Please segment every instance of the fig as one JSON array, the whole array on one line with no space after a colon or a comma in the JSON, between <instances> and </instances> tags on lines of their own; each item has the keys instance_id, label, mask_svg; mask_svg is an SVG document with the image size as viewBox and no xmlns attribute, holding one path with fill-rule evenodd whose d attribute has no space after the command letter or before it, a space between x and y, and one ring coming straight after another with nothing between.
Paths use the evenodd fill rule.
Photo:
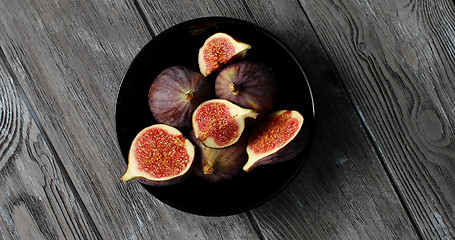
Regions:
<instances>
[{"instance_id":1,"label":"fig","mask_svg":"<svg viewBox=\"0 0 455 240\"><path fill-rule=\"evenodd\" d=\"M198 62L200 71L204 77L208 76L211 73L219 69L223 66L235 60L243 59L246 55L247 51L251 48L251 45L239 41L235 39L231 36L225 33L215 33L206 40L203 45L199 50L198 57Z\"/></svg>"},{"instance_id":2,"label":"fig","mask_svg":"<svg viewBox=\"0 0 455 240\"><path fill-rule=\"evenodd\" d=\"M245 127L245 118L249 117L256 118L257 114L254 110L243 108L233 103L223 99L213 99L201 103L194 112L192 119L194 134L196 138L206 146L212 148L222 148L227 147L235 143L241 136Z\"/></svg>"},{"instance_id":3,"label":"fig","mask_svg":"<svg viewBox=\"0 0 455 240\"><path fill-rule=\"evenodd\" d=\"M277 87L274 74L272 69L261 63L243 61L226 66L217 76L215 80L215 94L217 98L226 99L242 107L243 107L255 110L258 114L257 120L258 120L270 112L273 106L277 91Z\"/></svg>"},{"instance_id":4,"label":"fig","mask_svg":"<svg viewBox=\"0 0 455 240\"><path fill-rule=\"evenodd\" d=\"M165 69L156 77L150 87L148 95L148 101L150 109L157 122L180 128L190 128L192 114L198 105L204 101L213 97L212 88L201 74L185 66L174 66Z\"/></svg>"},{"instance_id":5,"label":"fig","mask_svg":"<svg viewBox=\"0 0 455 240\"><path fill-rule=\"evenodd\" d=\"M197 158L194 169L195 174L205 180L211 182L219 182L231 179L242 172L242 168L248 159L246 151L247 142L248 138L246 134L242 134L241 138L234 144L225 148L210 148L203 145L194 135L193 130L190 134L190 138L196 147Z\"/></svg>"},{"instance_id":6,"label":"fig","mask_svg":"<svg viewBox=\"0 0 455 240\"><path fill-rule=\"evenodd\" d=\"M121 179L126 182L132 179L136 179L140 182L148 185L159 186L164 186L178 183L188 176L193 165L195 153L195 147L189 140L185 138L179 130L171 126L163 124L156 124L145 128L138 133L132 142L129 153L127 169Z\"/></svg>"},{"instance_id":7,"label":"fig","mask_svg":"<svg viewBox=\"0 0 455 240\"><path fill-rule=\"evenodd\" d=\"M272 113L260 120L251 132L247 147L248 160L242 169L248 172L258 166L286 161L291 159L298 155L304 148L303 144L304 142L302 127L304 120L303 116L298 111L292 110L280 110Z\"/></svg>"}]
</instances>

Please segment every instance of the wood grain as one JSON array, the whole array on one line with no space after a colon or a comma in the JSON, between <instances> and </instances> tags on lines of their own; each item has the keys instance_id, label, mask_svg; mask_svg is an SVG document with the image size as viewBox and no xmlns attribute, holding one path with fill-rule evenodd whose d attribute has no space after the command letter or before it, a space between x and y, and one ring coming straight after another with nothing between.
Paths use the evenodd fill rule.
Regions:
<instances>
[{"instance_id":1,"label":"wood grain","mask_svg":"<svg viewBox=\"0 0 455 240\"><path fill-rule=\"evenodd\" d=\"M210 218L186 214L171 208L156 200L137 183L124 183L119 179L127 167L117 146L114 119L116 95L124 73L137 52L151 38L133 2L105 1L0 1L0 45L30 104L67 172L103 239L220 239L226 237L233 239L256 239L257 235L245 214L223 218ZM30 229L30 234L36 232Z\"/></svg>"},{"instance_id":2,"label":"wood grain","mask_svg":"<svg viewBox=\"0 0 455 240\"><path fill-rule=\"evenodd\" d=\"M455 237L455 177L455 140L454 136L455 108L455 63L454 59L455 45L454 36L455 2L448 0L435 2L431 1L362 1L362 5L357 1L300 1L349 92L373 139L377 144L379 153L422 237L426 239L450 239Z\"/></svg>"},{"instance_id":3,"label":"wood grain","mask_svg":"<svg viewBox=\"0 0 455 240\"><path fill-rule=\"evenodd\" d=\"M418 237L381 164L378 155L363 128L361 122L349 97L331 65L329 60L299 5L288 1L230 1L229 6L219 5L215 2L193 1L194 6L157 3L152 1L140 2L151 28L161 31L179 22L176 17L181 8L187 9L184 14L196 12L195 8L203 4L211 7L211 13L248 20L273 32L292 48L304 65L313 86L315 98L317 102L316 110L318 118L317 135L307 164L300 175L285 192L269 203L252 211L252 219L258 226L261 237L268 239L363 239L374 238L379 234L386 239L396 239L405 238L414 239ZM164 11L169 16L175 16L171 19L165 19L159 13ZM182 15L181 22L193 16Z\"/></svg>"},{"instance_id":4,"label":"wood grain","mask_svg":"<svg viewBox=\"0 0 455 240\"><path fill-rule=\"evenodd\" d=\"M0 221L0 235L5 239L95 239L99 238L99 233L86 211L78 196L73 191L73 187L59 161L54 155L46 140L33 118L15 85L14 77L10 75L6 66L0 57L0 183L2 193L0 197L1 214ZM4 55L0 51L0 56Z\"/></svg>"},{"instance_id":5,"label":"wood grain","mask_svg":"<svg viewBox=\"0 0 455 240\"><path fill-rule=\"evenodd\" d=\"M455 1L450 0L434 1L422 0L374 1L331 0L315 1L256 0L215 1L211 0L175 1L130 0L126 1L54 1L36 0L14 1L0 0L0 68L0 184L5 191L0 197L0 236L6 239L307 239L452 239L455 231L454 144L455 101L454 20ZM173 24L203 16L230 16L250 21L269 30L285 42L302 62L313 87L318 121L316 137L306 165L294 182L280 195L268 203L248 213L225 217L202 217L183 213L159 202L136 183L124 183L119 179L126 166L116 142L114 117L116 97L123 75L134 56L146 42Z\"/></svg>"}]
</instances>

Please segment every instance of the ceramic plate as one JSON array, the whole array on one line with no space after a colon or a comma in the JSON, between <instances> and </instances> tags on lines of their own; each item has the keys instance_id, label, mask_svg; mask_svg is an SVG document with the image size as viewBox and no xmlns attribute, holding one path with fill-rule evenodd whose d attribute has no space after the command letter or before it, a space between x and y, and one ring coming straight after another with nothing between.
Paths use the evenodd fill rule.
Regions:
<instances>
[{"instance_id":1,"label":"ceramic plate","mask_svg":"<svg viewBox=\"0 0 455 240\"><path fill-rule=\"evenodd\" d=\"M314 130L314 105L311 90L303 70L297 59L282 42L266 30L247 22L235 19L222 17L210 17L191 20L174 26L166 30L151 40L138 54L133 61L124 77L118 96L116 110L116 126L119 145L126 162L131 142L139 131L146 127L156 123L149 109L147 96L150 85L158 74L166 68L177 65L183 65L198 71L197 55L199 49L207 38L217 32L224 32L243 42L247 43L252 46L247 55L246 60L264 63L275 71L279 88L279 95L275 105L275 109L287 109L298 110L306 120L302 130L307 132L307 144L302 145L303 150L301 154L292 160L267 166L261 166L232 180L218 183L211 183L192 175L184 181L175 185L163 187L155 187L143 185L152 195L168 205L183 211L200 215L215 216L236 214L256 207L266 202L283 190L299 172L305 161L310 140Z\"/></svg>"}]
</instances>

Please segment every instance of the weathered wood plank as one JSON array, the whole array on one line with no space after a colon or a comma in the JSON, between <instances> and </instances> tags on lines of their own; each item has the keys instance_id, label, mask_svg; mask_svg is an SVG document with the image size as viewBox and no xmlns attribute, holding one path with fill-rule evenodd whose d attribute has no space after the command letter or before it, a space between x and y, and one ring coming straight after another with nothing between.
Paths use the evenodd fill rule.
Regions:
<instances>
[{"instance_id":1,"label":"weathered wood plank","mask_svg":"<svg viewBox=\"0 0 455 240\"><path fill-rule=\"evenodd\" d=\"M356 104L366 126L377 144L382 159L420 232L421 236L427 239L450 239L455 237L455 134L455 87L454 83L455 75L455 2L450 0L436 1L309 1L301 0L304 9L348 90Z\"/></svg>"},{"instance_id":2,"label":"weathered wood plank","mask_svg":"<svg viewBox=\"0 0 455 240\"><path fill-rule=\"evenodd\" d=\"M68 180L66 173L53 153L46 141L46 137L40 131L15 85L13 77L9 75L7 67L0 57L0 181L1 192L0 197L0 235L5 239L95 239L99 238L99 234L90 217L85 211L85 207L81 205L80 198L74 194L72 184ZM0 51L0 56L5 56Z\"/></svg>"},{"instance_id":3,"label":"weathered wood plank","mask_svg":"<svg viewBox=\"0 0 455 240\"><path fill-rule=\"evenodd\" d=\"M127 167L117 146L114 119L116 96L122 77L133 57L150 38L149 34L133 2L128 1L0 1L0 46L4 51L7 58L36 115L72 181L103 239L257 239L256 233L245 214L222 218L210 218L186 214L171 208L156 200L137 183L125 184L119 178ZM64 230L65 235L71 231Z\"/></svg>"},{"instance_id":4,"label":"weathered wood plank","mask_svg":"<svg viewBox=\"0 0 455 240\"><path fill-rule=\"evenodd\" d=\"M205 15L205 11L192 15L190 13L198 13L198 8L204 4L209 8L211 14L235 17L251 21L273 32L289 45L303 63L314 88L314 93L317 104L318 127L315 141L310 156L309 162L298 177L285 192L269 203L252 211L252 215L260 230L263 238L270 239L356 239L374 238L378 236L391 239L409 238L414 239L418 237L383 168L376 152L364 130L361 122L343 86L337 76L323 48L317 38L298 3L286 1L230 1L228 5L223 5L215 1L194 1L189 5L182 3L157 3L153 1L140 1L152 29L159 32L181 21ZM182 9L186 9L184 15L179 15Z\"/></svg>"}]
</instances>

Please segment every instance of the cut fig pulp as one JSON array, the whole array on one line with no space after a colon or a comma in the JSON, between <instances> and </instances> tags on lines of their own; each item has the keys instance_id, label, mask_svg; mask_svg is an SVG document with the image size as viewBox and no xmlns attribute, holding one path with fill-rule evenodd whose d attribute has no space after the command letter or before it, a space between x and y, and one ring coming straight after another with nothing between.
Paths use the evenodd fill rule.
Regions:
<instances>
[{"instance_id":1,"label":"cut fig pulp","mask_svg":"<svg viewBox=\"0 0 455 240\"><path fill-rule=\"evenodd\" d=\"M194 133L196 138L206 146L212 148L223 148L231 145L238 141L242 134L245 127L245 118L251 117L252 118L256 118L257 114L254 110L243 108L233 103L223 99L213 99L204 102L194 111L192 119Z\"/></svg>"},{"instance_id":2,"label":"cut fig pulp","mask_svg":"<svg viewBox=\"0 0 455 240\"><path fill-rule=\"evenodd\" d=\"M184 179L188 174L193 164L195 153L195 149L193 144L183 136L181 132L175 128L164 124L155 124L140 131L133 141L130 149L128 161L128 167L121 179L126 182L132 179L136 179L142 183L155 186L163 186L177 183Z\"/></svg>"},{"instance_id":3,"label":"cut fig pulp","mask_svg":"<svg viewBox=\"0 0 455 240\"><path fill-rule=\"evenodd\" d=\"M303 143L303 133L301 130L304 120L303 116L297 111L281 110L272 113L260 121L255 127L250 135L247 148L248 160L243 169L248 172L258 166L286 161L291 159L298 155L304 148Z\"/></svg>"},{"instance_id":4,"label":"cut fig pulp","mask_svg":"<svg viewBox=\"0 0 455 240\"><path fill-rule=\"evenodd\" d=\"M234 60L241 59L245 57L247 52L251 47L250 45L242 42L238 41L231 36L225 33L216 33L211 36L204 42L203 46L199 49L198 60L200 71L203 76L207 76L211 73L217 70L221 67Z\"/></svg>"},{"instance_id":5,"label":"cut fig pulp","mask_svg":"<svg viewBox=\"0 0 455 240\"><path fill-rule=\"evenodd\" d=\"M162 71L154 80L150 87L148 95L148 100L150 109L157 122L180 128L190 128L192 113L200 103L211 98L213 94L211 88L203 76L199 73L189 68L182 66L173 66Z\"/></svg>"}]
</instances>

